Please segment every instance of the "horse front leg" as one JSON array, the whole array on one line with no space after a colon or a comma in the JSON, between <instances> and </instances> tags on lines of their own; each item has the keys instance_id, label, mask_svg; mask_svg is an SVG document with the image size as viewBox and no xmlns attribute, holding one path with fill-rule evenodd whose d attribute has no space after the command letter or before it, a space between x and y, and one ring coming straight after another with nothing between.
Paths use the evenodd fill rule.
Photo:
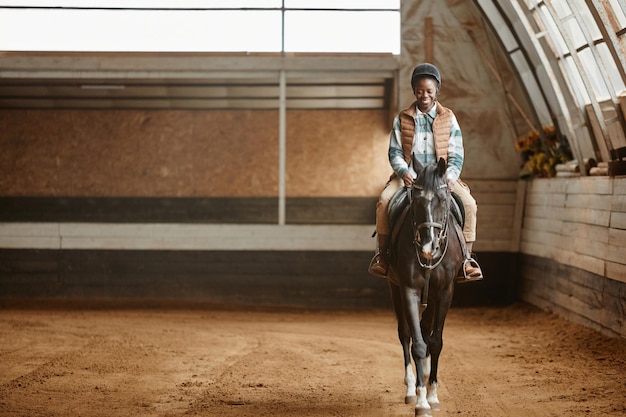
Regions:
<instances>
[{"instance_id":1,"label":"horse front leg","mask_svg":"<svg viewBox=\"0 0 626 417\"><path fill-rule=\"evenodd\" d=\"M404 309L404 313L411 335L412 342L411 347L411 353L415 366L417 375L415 387L416 387L416 395L415 416L429 415L431 408L427 400L427 390L424 381L424 372L422 364L427 354L427 346L422 335L420 324L420 316L419 312L420 304L420 293L414 288L406 287L402 289L402 302Z\"/></svg>"},{"instance_id":2,"label":"horse front leg","mask_svg":"<svg viewBox=\"0 0 626 417\"><path fill-rule=\"evenodd\" d=\"M417 402L416 391L416 377L413 371L410 348L411 338L411 333L405 316L399 287L393 283L389 282L390 289L393 307L397 322L398 337L403 350L404 366L405 370L404 381L406 387L405 400L404 398L405 404L414 404Z\"/></svg>"},{"instance_id":3,"label":"horse front leg","mask_svg":"<svg viewBox=\"0 0 626 417\"><path fill-rule=\"evenodd\" d=\"M438 383L437 379L439 358L443 347L443 330L446 316L451 304L453 291L453 283L451 282L448 288L443 292L434 314L433 329L432 334L429 340L429 346L431 357L431 370L428 381L428 389L427 400L433 410L440 411L440 404L438 396Z\"/></svg>"},{"instance_id":4,"label":"horse front leg","mask_svg":"<svg viewBox=\"0 0 626 417\"><path fill-rule=\"evenodd\" d=\"M431 370L430 339L432 332L434 317L434 302L430 302L425 310L421 315L420 324L422 335L428 347L427 356L422 362L422 366L424 374L424 379L429 378Z\"/></svg>"}]
</instances>

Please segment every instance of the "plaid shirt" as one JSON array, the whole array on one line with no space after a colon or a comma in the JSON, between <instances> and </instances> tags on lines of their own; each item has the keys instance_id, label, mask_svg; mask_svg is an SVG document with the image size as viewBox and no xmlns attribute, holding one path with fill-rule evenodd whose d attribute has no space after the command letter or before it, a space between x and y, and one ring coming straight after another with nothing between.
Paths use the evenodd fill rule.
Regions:
<instances>
[{"instance_id":1,"label":"plaid shirt","mask_svg":"<svg viewBox=\"0 0 626 417\"><path fill-rule=\"evenodd\" d=\"M433 121L436 116L436 110L437 102L428 113L422 113L418 108L415 120L415 132L413 143L412 152L420 162L427 164L436 162L436 157L432 125ZM464 151L462 134L457 119L453 113L452 117L448 147L448 167L446 175L448 179L455 181L459 178L462 168L464 160ZM417 175L412 167L408 165L404 158L402 147L402 143L399 117L396 116L393 123L393 128L390 135L390 140L388 153L389 161L393 170L399 177L403 177L404 173L408 170L415 179Z\"/></svg>"}]
</instances>

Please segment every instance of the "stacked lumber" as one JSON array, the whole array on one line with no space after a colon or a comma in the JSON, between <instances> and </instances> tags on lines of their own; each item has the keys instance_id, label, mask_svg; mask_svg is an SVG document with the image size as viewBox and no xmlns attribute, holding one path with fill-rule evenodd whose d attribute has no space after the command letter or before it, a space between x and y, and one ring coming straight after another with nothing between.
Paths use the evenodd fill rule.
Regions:
<instances>
[{"instance_id":1,"label":"stacked lumber","mask_svg":"<svg viewBox=\"0 0 626 417\"><path fill-rule=\"evenodd\" d=\"M580 165L578 160L572 160L561 164L557 164L555 167L556 173L556 177L576 177L580 176ZM596 163L595 159L591 158L585 158L583 161L584 171L585 169L585 175L590 175L591 170L596 167Z\"/></svg>"},{"instance_id":2,"label":"stacked lumber","mask_svg":"<svg viewBox=\"0 0 626 417\"><path fill-rule=\"evenodd\" d=\"M577 160L573 160L562 164L557 164L555 167L556 173L556 177L574 177L580 176L580 168Z\"/></svg>"},{"instance_id":3,"label":"stacked lumber","mask_svg":"<svg viewBox=\"0 0 626 417\"><path fill-rule=\"evenodd\" d=\"M598 165L590 170L590 175L593 176L608 176L608 162L599 162Z\"/></svg>"}]
</instances>

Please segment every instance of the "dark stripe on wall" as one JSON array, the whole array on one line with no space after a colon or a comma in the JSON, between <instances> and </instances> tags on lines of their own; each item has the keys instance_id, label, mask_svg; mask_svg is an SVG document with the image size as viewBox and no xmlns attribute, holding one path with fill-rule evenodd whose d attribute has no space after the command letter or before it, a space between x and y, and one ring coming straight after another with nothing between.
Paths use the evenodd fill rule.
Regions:
<instances>
[{"instance_id":1,"label":"dark stripe on wall","mask_svg":"<svg viewBox=\"0 0 626 417\"><path fill-rule=\"evenodd\" d=\"M292 224L375 224L375 209L378 198L368 197L362 198L358 197L324 198L303 198L288 198L286 201L286 223Z\"/></svg>"},{"instance_id":2,"label":"dark stripe on wall","mask_svg":"<svg viewBox=\"0 0 626 417\"><path fill-rule=\"evenodd\" d=\"M235 223L240 222L273 223L277 221L278 202L276 198L184 198L166 197L162 198L120 197L109 198L104 197L0 197L0 222L52 222L155 223Z\"/></svg>"},{"instance_id":3,"label":"dark stripe on wall","mask_svg":"<svg viewBox=\"0 0 626 417\"><path fill-rule=\"evenodd\" d=\"M296 252L163 251L0 250L0 300L16 298L21 299L35 298L84 300L89 299L128 299L141 300L170 299L315 308L355 308L390 307L386 281L366 274L370 254L355 252Z\"/></svg>"},{"instance_id":4,"label":"dark stripe on wall","mask_svg":"<svg viewBox=\"0 0 626 417\"><path fill-rule=\"evenodd\" d=\"M138 301L161 300L180 300L314 308L391 308L386 280L371 276L366 272L372 253L353 251L205 251L85 250L24 250L2 249L0 253L0 303L17 300L39 299L64 300L130 299ZM456 285L453 306L504 305L515 301L514 254L489 252L480 258L487 279L483 282Z\"/></svg>"},{"instance_id":5,"label":"dark stripe on wall","mask_svg":"<svg viewBox=\"0 0 626 417\"><path fill-rule=\"evenodd\" d=\"M0 197L0 222L88 222L111 223L243 223L274 224L278 222L278 199L271 197L249 197L245 198L227 197L198 198L192 197L17 197ZM373 197L360 197L332 198L290 198L286 200L286 222L290 224L373 224L375 220L375 206L377 199Z\"/></svg>"}]
</instances>

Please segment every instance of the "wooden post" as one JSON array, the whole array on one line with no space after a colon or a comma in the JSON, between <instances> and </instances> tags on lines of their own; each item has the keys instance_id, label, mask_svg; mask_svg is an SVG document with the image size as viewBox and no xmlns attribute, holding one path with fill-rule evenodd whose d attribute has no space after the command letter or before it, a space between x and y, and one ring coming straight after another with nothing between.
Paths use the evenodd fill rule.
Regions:
<instances>
[{"instance_id":1,"label":"wooden post","mask_svg":"<svg viewBox=\"0 0 626 417\"><path fill-rule=\"evenodd\" d=\"M527 182L528 181L518 180L517 185L516 199L515 206L513 223L513 227L510 244L510 251L515 253L520 251L521 245L523 221L524 217L524 211L526 202Z\"/></svg>"},{"instance_id":2,"label":"wooden post","mask_svg":"<svg viewBox=\"0 0 626 417\"><path fill-rule=\"evenodd\" d=\"M434 34L433 21L432 17L426 17L424 21L424 54L425 62L434 63Z\"/></svg>"},{"instance_id":3,"label":"wooden post","mask_svg":"<svg viewBox=\"0 0 626 417\"><path fill-rule=\"evenodd\" d=\"M278 186L279 190L278 207L278 225L285 225L286 221L286 73L284 69L282 69L279 74L279 157L279 182Z\"/></svg>"}]
</instances>

